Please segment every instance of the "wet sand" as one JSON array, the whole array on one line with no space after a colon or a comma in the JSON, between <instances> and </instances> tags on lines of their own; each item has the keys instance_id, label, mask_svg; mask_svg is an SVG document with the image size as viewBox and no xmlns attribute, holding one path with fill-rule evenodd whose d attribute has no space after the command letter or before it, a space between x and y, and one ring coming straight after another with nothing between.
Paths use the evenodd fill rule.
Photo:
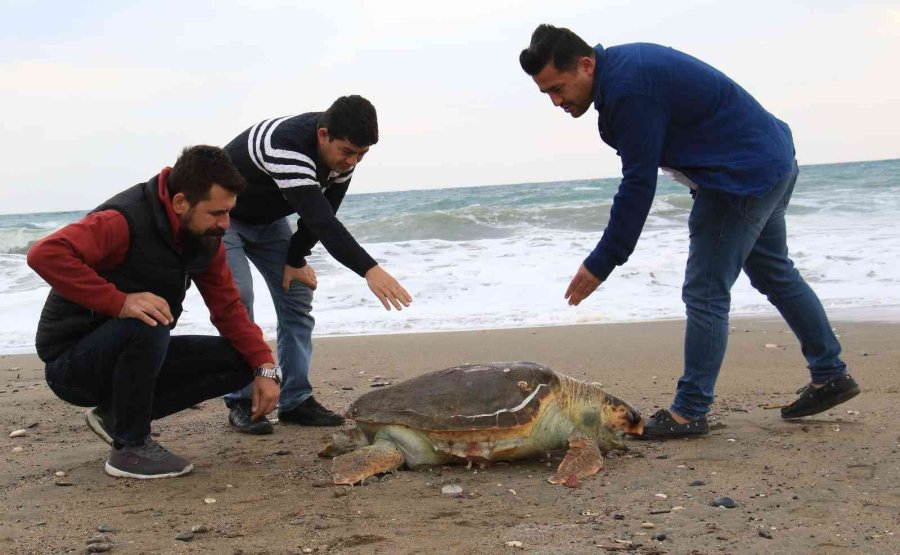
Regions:
<instances>
[{"instance_id":1,"label":"wet sand","mask_svg":"<svg viewBox=\"0 0 900 555\"><path fill-rule=\"evenodd\" d=\"M272 436L246 437L228 429L223 402L215 400L153 424L162 444L195 462L194 472L182 478L144 482L108 478L102 467L109 450L83 423L84 410L56 400L43 381L42 365L34 355L0 356L0 506L0 550L11 553L83 553L100 525L111 526L112 553L441 553L452 554L515 553L830 553L900 553L900 324L835 320L849 366L864 392L844 405L798 422L784 422L770 406L786 404L809 378L796 341L783 322L763 319L735 320L712 414L713 431L705 438L665 442L628 441L629 453L607 458L605 468L574 490L545 482L564 454L556 451L544 459L472 468L448 466L416 471L403 470L355 487L328 486L330 462L315 455L330 437L330 430L278 426ZM532 360L579 379L598 382L648 415L669 402L681 369L683 321L316 339L313 378L317 397L329 407L344 408L376 379L396 382L433 370L468 362ZM201 524L209 530L184 543L174 537ZM736 509L714 508L710 502L719 495L734 498ZM442 485L461 485L461 496L442 495ZM27 436L9 439L9 432L25 428Z\"/></svg>"}]
</instances>

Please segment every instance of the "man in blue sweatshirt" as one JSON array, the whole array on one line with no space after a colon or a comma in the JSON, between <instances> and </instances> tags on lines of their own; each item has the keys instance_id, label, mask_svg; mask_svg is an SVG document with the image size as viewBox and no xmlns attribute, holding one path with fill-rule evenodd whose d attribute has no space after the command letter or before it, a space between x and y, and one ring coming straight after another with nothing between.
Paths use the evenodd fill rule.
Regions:
<instances>
[{"instance_id":1,"label":"man in blue sweatshirt","mask_svg":"<svg viewBox=\"0 0 900 555\"><path fill-rule=\"evenodd\" d=\"M714 399L714 388L726 350L731 289L742 268L759 291L777 308L800 341L812 379L794 402L782 409L782 418L789 419L820 413L859 394L859 389L840 357L841 349L819 299L798 273L787 253L785 214L798 174L791 129L766 111L751 95L717 69L674 49L647 43L592 48L570 30L543 24L534 31L529 47L520 53L520 65L552 102L577 119L593 105L597 111L600 137L620 155L623 175L603 236L573 277L564 295L570 305L577 305L607 279L614 267L625 263L636 245L653 200L660 167L690 188L695 201L689 219L690 243L682 295L687 311L684 372L669 410L660 410L649 418L642 437L652 440L708 434L707 414Z\"/></svg>"}]
</instances>

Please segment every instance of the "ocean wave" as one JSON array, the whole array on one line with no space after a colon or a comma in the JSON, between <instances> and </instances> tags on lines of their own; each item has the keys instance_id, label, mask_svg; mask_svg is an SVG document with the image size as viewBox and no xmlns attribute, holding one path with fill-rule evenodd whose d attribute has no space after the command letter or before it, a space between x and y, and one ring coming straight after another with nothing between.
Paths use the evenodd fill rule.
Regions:
<instances>
[{"instance_id":1,"label":"ocean wave","mask_svg":"<svg viewBox=\"0 0 900 555\"><path fill-rule=\"evenodd\" d=\"M0 300L5 296L39 289L46 288L46 283L35 273L27 266L26 257L21 254L0 254Z\"/></svg>"},{"instance_id":2,"label":"ocean wave","mask_svg":"<svg viewBox=\"0 0 900 555\"><path fill-rule=\"evenodd\" d=\"M357 195L347 196L339 216L359 241L414 297L414 305L401 312L386 312L357 275L338 264L319 244L307 260L320 277L315 302L316 334L383 333L627 321L684 317L680 293L689 240L686 221L694 202L685 187L662 179L638 246L626 265L616 269L600 289L579 308L567 307L562 296L571 277L602 236L618 179ZM880 163L804 168L788 212L790 256L807 279L827 308L900 306L900 187L900 161ZM20 349L31 341L48 287L27 265L25 253L32 242L61 225L80 218L84 212L0 216L0 353ZM215 333L203 300L192 287L177 333ZM742 275L732 293L733 313L775 313ZM262 277L255 273L256 321L273 338L276 316Z\"/></svg>"},{"instance_id":3,"label":"ocean wave","mask_svg":"<svg viewBox=\"0 0 900 555\"><path fill-rule=\"evenodd\" d=\"M592 203L508 206L474 204L454 210L423 213L400 213L377 219L347 223L348 228L361 240L369 242L390 242L412 240L439 239L451 241L462 241L499 238L542 231L548 233L560 231L601 231L608 221L611 202L597 201Z\"/></svg>"},{"instance_id":4,"label":"ocean wave","mask_svg":"<svg viewBox=\"0 0 900 555\"><path fill-rule=\"evenodd\" d=\"M0 231L0 254L26 254L32 245L38 240L48 234L47 230L30 232L25 230L17 230L13 231Z\"/></svg>"}]
</instances>

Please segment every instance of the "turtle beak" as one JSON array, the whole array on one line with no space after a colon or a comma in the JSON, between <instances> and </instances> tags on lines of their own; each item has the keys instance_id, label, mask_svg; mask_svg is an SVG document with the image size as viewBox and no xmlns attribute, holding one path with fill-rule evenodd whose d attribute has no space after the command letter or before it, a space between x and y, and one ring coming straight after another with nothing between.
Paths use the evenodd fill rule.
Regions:
<instances>
[{"instance_id":1,"label":"turtle beak","mask_svg":"<svg viewBox=\"0 0 900 555\"><path fill-rule=\"evenodd\" d=\"M644 427L644 423L643 419L638 411L629 407L626 412L627 425L625 429L625 432L630 435L642 435Z\"/></svg>"}]
</instances>

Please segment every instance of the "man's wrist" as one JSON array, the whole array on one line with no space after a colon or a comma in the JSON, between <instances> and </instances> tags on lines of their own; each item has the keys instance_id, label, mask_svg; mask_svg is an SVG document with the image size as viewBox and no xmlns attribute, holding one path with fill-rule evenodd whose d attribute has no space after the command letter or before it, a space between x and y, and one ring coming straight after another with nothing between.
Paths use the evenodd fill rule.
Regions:
<instances>
[{"instance_id":1,"label":"man's wrist","mask_svg":"<svg viewBox=\"0 0 900 555\"><path fill-rule=\"evenodd\" d=\"M256 368L253 370L254 377L262 377L274 380L280 387L282 379L281 366L266 363Z\"/></svg>"}]
</instances>

